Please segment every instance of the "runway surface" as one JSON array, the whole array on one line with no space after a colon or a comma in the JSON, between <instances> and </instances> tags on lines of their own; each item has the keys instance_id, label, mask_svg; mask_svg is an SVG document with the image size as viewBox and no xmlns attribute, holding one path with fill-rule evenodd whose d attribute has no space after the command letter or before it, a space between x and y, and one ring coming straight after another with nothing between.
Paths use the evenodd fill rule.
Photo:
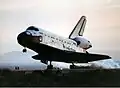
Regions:
<instances>
[{"instance_id":1,"label":"runway surface","mask_svg":"<svg viewBox=\"0 0 120 88\"><path fill-rule=\"evenodd\" d=\"M14 86L19 87L17 86L26 87L39 87L39 86L43 87L48 86L53 87L51 86L63 87L67 87L65 86L72 87L70 86L74 87L81 86L79 87L87 86L91 87L95 87L108 86L106 87L115 86L120 86L120 70L118 69L111 69L107 70L103 69L83 69L69 70L65 69L61 71L56 70L52 70L38 71L32 71L27 72L25 71L15 71L1 70L0 73L0 86L3 87L9 86L12 87Z\"/></svg>"}]
</instances>

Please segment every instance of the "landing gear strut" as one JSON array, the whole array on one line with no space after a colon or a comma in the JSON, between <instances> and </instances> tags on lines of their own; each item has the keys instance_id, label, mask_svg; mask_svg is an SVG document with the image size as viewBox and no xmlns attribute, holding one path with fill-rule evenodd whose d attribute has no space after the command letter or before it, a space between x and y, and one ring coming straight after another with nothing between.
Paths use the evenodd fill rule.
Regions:
<instances>
[{"instance_id":1,"label":"landing gear strut","mask_svg":"<svg viewBox=\"0 0 120 88\"><path fill-rule=\"evenodd\" d=\"M25 48L21 51L24 53L28 52L27 51L27 49Z\"/></svg>"},{"instance_id":2,"label":"landing gear strut","mask_svg":"<svg viewBox=\"0 0 120 88\"><path fill-rule=\"evenodd\" d=\"M87 52L86 50L86 54L89 54L88 50Z\"/></svg>"},{"instance_id":3,"label":"landing gear strut","mask_svg":"<svg viewBox=\"0 0 120 88\"><path fill-rule=\"evenodd\" d=\"M75 69L75 66L73 62L71 66L70 64L70 69Z\"/></svg>"},{"instance_id":4,"label":"landing gear strut","mask_svg":"<svg viewBox=\"0 0 120 88\"><path fill-rule=\"evenodd\" d=\"M53 69L53 65L51 64L52 60L51 62L50 60L50 65L47 66L47 69Z\"/></svg>"}]
</instances>

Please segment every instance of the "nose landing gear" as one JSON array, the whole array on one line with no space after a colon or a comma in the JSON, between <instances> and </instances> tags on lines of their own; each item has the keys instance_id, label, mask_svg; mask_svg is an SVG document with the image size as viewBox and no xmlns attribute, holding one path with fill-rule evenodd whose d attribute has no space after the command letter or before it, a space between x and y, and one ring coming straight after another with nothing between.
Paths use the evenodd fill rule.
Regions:
<instances>
[{"instance_id":1,"label":"nose landing gear","mask_svg":"<svg viewBox=\"0 0 120 88\"><path fill-rule=\"evenodd\" d=\"M28 52L27 51L27 49L25 48L21 51L24 53Z\"/></svg>"}]
</instances>

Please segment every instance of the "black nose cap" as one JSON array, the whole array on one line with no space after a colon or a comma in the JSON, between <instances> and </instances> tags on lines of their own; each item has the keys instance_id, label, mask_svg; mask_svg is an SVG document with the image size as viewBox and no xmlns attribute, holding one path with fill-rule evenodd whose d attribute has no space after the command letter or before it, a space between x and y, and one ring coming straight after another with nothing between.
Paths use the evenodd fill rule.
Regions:
<instances>
[{"instance_id":1,"label":"black nose cap","mask_svg":"<svg viewBox=\"0 0 120 88\"><path fill-rule=\"evenodd\" d=\"M24 40L26 39L26 35L25 32L20 33L17 37L17 40L20 45L24 46Z\"/></svg>"},{"instance_id":2,"label":"black nose cap","mask_svg":"<svg viewBox=\"0 0 120 88\"><path fill-rule=\"evenodd\" d=\"M17 36L17 40L20 41L24 38L25 34L23 31L22 33L21 33Z\"/></svg>"}]
</instances>

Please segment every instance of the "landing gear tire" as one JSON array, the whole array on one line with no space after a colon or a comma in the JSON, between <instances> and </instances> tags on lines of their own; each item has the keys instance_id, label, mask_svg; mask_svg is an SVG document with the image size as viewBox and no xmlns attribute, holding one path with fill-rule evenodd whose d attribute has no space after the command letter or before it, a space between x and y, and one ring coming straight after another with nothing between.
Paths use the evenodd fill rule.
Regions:
<instances>
[{"instance_id":1,"label":"landing gear tire","mask_svg":"<svg viewBox=\"0 0 120 88\"><path fill-rule=\"evenodd\" d=\"M47 69L53 69L53 65L49 65L48 64Z\"/></svg>"},{"instance_id":2,"label":"landing gear tire","mask_svg":"<svg viewBox=\"0 0 120 88\"><path fill-rule=\"evenodd\" d=\"M23 49L23 51L21 52L26 53L27 51L27 49Z\"/></svg>"}]
</instances>

